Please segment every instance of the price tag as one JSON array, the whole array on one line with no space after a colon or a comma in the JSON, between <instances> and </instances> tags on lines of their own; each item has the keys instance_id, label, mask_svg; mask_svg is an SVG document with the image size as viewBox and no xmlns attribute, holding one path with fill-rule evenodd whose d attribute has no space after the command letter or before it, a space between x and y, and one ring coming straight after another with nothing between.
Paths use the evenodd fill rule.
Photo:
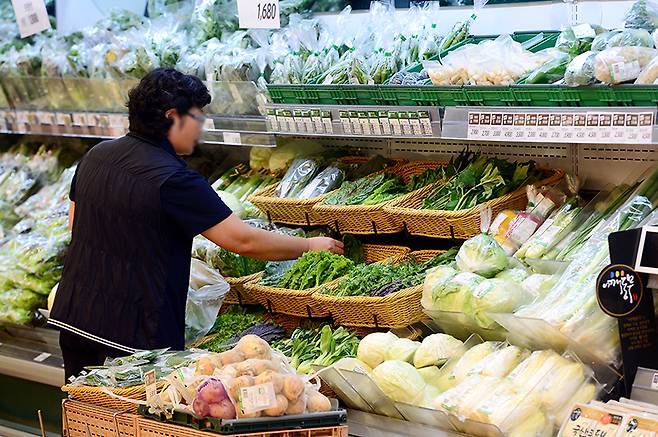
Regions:
<instances>
[{"instance_id":1,"label":"price tag","mask_svg":"<svg viewBox=\"0 0 658 437\"><path fill-rule=\"evenodd\" d=\"M627 418L626 425L621 435L623 437L655 437L658 433L658 419L643 417L640 415L632 415Z\"/></svg>"},{"instance_id":2,"label":"price tag","mask_svg":"<svg viewBox=\"0 0 658 437\"><path fill-rule=\"evenodd\" d=\"M600 137L599 124L599 113L586 113L586 132L585 141L595 143L599 141Z\"/></svg>"},{"instance_id":3,"label":"price tag","mask_svg":"<svg viewBox=\"0 0 658 437\"><path fill-rule=\"evenodd\" d=\"M574 116L573 114L568 113L566 114L562 114L561 117L562 135L562 139L567 142L573 141L575 139Z\"/></svg>"},{"instance_id":4,"label":"price tag","mask_svg":"<svg viewBox=\"0 0 658 437\"><path fill-rule=\"evenodd\" d=\"M630 113L626 115L625 121L626 131L626 142L632 144L637 144L639 139L639 134L638 130L639 122L639 114Z\"/></svg>"},{"instance_id":5,"label":"price tag","mask_svg":"<svg viewBox=\"0 0 658 437\"><path fill-rule=\"evenodd\" d=\"M313 132L320 134L324 133L325 132L324 125L322 121L320 110L315 109L310 111L310 114L313 126Z\"/></svg>"},{"instance_id":6,"label":"price tag","mask_svg":"<svg viewBox=\"0 0 658 437\"><path fill-rule=\"evenodd\" d=\"M549 119L549 141L558 141L562 140L561 118L561 114L550 114Z\"/></svg>"},{"instance_id":7,"label":"price tag","mask_svg":"<svg viewBox=\"0 0 658 437\"><path fill-rule=\"evenodd\" d=\"M162 402L160 396L157 392L157 379L156 374L154 369L144 373L144 381L145 387L146 401L149 406L161 406Z\"/></svg>"},{"instance_id":8,"label":"price tag","mask_svg":"<svg viewBox=\"0 0 658 437\"><path fill-rule=\"evenodd\" d=\"M468 122L467 139L478 139L482 138L480 122L480 113L476 113L468 112Z\"/></svg>"},{"instance_id":9,"label":"price tag","mask_svg":"<svg viewBox=\"0 0 658 437\"><path fill-rule=\"evenodd\" d=\"M357 111L350 111L349 113L351 125L352 134L358 135L362 135L363 134L363 130L359 119L359 115Z\"/></svg>"},{"instance_id":10,"label":"price tag","mask_svg":"<svg viewBox=\"0 0 658 437\"><path fill-rule=\"evenodd\" d=\"M569 416L562 425L557 437L592 436L617 436L622 426L623 420L623 416L609 413L603 409L582 404L575 404Z\"/></svg>"},{"instance_id":11,"label":"price tag","mask_svg":"<svg viewBox=\"0 0 658 437\"><path fill-rule=\"evenodd\" d=\"M26 133L27 131L27 126L26 126L28 122L27 112L23 111L17 111L16 114L15 122L14 126L14 130L19 133Z\"/></svg>"},{"instance_id":12,"label":"price tag","mask_svg":"<svg viewBox=\"0 0 658 437\"><path fill-rule=\"evenodd\" d=\"M423 136L423 131L420 122L420 120L418 112L409 112L410 123L411 125L412 130L412 134L415 136Z\"/></svg>"},{"instance_id":13,"label":"price tag","mask_svg":"<svg viewBox=\"0 0 658 437\"><path fill-rule=\"evenodd\" d=\"M214 120L211 118L209 117L205 119L203 127L204 130L213 130L215 129Z\"/></svg>"},{"instance_id":14,"label":"price tag","mask_svg":"<svg viewBox=\"0 0 658 437\"><path fill-rule=\"evenodd\" d=\"M390 111L392 112L388 112L388 117L391 127L393 136L401 136L402 134L402 130L399 118L399 114L396 112Z\"/></svg>"},{"instance_id":15,"label":"price tag","mask_svg":"<svg viewBox=\"0 0 658 437\"><path fill-rule=\"evenodd\" d=\"M72 124L75 126L86 126L87 124L87 115L84 113L82 113L77 112L72 114Z\"/></svg>"},{"instance_id":16,"label":"price tag","mask_svg":"<svg viewBox=\"0 0 658 437\"><path fill-rule=\"evenodd\" d=\"M381 126L379 122L378 112L374 111L369 111L368 114L368 121L370 126L369 127L372 134L376 136L380 136L382 135L382 131Z\"/></svg>"},{"instance_id":17,"label":"price tag","mask_svg":"<svg viewBox=\"0 0 658 437\"><path fill-rule=\"evenodd\" d=\"M537 126L538 120L538 114L525 114L525 136L528 141L538 141L538 130Z\"/></svg>"},{"instance_id":18,"label":"price tag","mask_svg":"<svg viewBox=\"0 0 658 437\"><path fill-rule=\"evenodd\" d=\"M492 132L491 129L491 119L492 113L481 113L479 118L480 128L480 138L485 139L491 139Z\"/></svg>"},{"instance_id":19,"label":"price tag","mask_svg":"<svg viewBox=\"0 0 658 437\"><path fill-rule=\"evenodd\" d=\"M419 117L422 131L423 135L428 136L433 136L433 132L431 123L430 114L428 111L419 111Z\"/></svg>"},{"instance_id":20,"label":"price tag","mask_svg":"<svg viewBox=\"0 0 658 437\"><path fill-rule=\"evenodd\" d=\"M498 113L491 114L491 131L490 138L496 140L503 139L502 124L502 114Z\"/></svg>"},{"instance_id":21,"label":"price tag","mask_svg":"<svg viewBox=\"0 0 658 437\"><path fill-rule=\"evenodd\" d=\"M52 356L52 354L44 352L33 358L33 361L40 363L44 361L51 356Z\"/></svg>"},{"instance_id":22,"label":"price tag","mask_svg":"<svg viewBox=\"0 0 658 437\"><path fill-rule=\"evenodd\" d=\"M513 137L514 141L521 141L525 140L526 136L525 123L525 114L513 114Z\"/></svg>"},{"instance_id":23,"label":"price tag","mask_svg":"<svg viewBox=\"0 0 658 437\"><path fill-rule=\"evenodd\" d=\"M294 121L294 126L292 130L295 132L305 133L306 132L305 125L302 114L301 110L296 109L292 111L292 113Z\"/></svg>"},{"instance_id":24,"label":"price tag","mask_svg":"<svg viewBox=\"0 0 658 437\"><path fill-rule=\"evenodd\" d=\"M237 0L237 5L240 28L245 29L255 28L256 29L276 29L280 28L280 12L278 0Z\"/></svg>"},{"instance_id":25,"label":"price tag","mask_svg":"<svg viewBox=\"0 0 658 437\"><path fill-rule=\"evenodd\" d=\"M400 124L402 132L402 135L407 136L413 136L413 132L409 117L409 114L406 112L400 112L399 115Z\"/></svg>"},{"instance_id":26,"label":"price tag","mask_svg":"<svg viewBox=\"0 0 658 437\"><path fill-rule=\"evenodd\" d=\"M538 114L537 125L538 139L543 142L548 142L550 138L550 114Z\"/></svg>"},{"instance_id":27,"label":"price tag","mask_svg":"<svg viewBox=\"0 0 658 437\"><path fill-rule=\"evenodd\" d=\"M362 135L372 135L372 133L370 127L370 123L368 117L368 113L364 111L359 111L358 114L358 122L360 126Z\"/></svg>"},{"instance_id":28,"label":"price tag","mask_svg":"<svg viewBox=\"0 0 658 437\"><path fill-rule=\"evenodd\" d=\"M269 131L274 132L278 132L279 130L279 126L275 110L273 109L267 109L267 112L266 123Z\"/></svg>"},{"instance_id":29,"label":"price tag","mask_svg":"<svg viewBox=\"0 0 658 437\"><path fill-rule=\"evenodd\" d=\"M288 110L283 110L285 131L290 132L294 132L295 130L295 122L293 116L292 111Z\"/></svg>"},{"instance_id":30,"label":"price tag","mask_svg":"<svg viewBox=\"0 0 658 437\"><path fill-rule=\"evenodd\" d=\"M305 110L303 111L302 112L302 121L304 125L305 132L311 133L315 132L315 129L310 110ZM323 132L318 132L321 133Z\"/></svg>"},{"instance_id":31,"label":"price tag","mask_svg":"<svg viewBox=\"0 0 658 437\"><path fill-rule=\"evenodd\" d=\"M388 116L388 112L386 111L378 111L379 122L382 133L382 135L390 136L392 132L391 127L391 125Z\"/></svg>"},{"instance_id":32,"label":"price tag","mask_svg":"<svg viewBox=\"0 0 658 437\"><path fill-rule=\"evenodd\" d=\"M333 128L331 111L321 111L321 117L324 128L325 133L333 134Z\"/></svg>"},{"instance_id":33,"label":"price tag","mask_svg":"<svg viewBox=\"0 0 658 437\"><path fill-rule=\"evenodd\" d=\"M276 396L272 382L248 387L241 387L238 395L239 399L238 403L243 413L248 414L267 409L276 405Z\"/></svg>"},{"instance_id":34,"label":"price tag","mask_svg":"<svg viewBox=\"0 0 658 437\"><path fill-rule=\"evenodd\" d=\"M608 113L600 113L599 116L599 129L598 127L599 135L598 133L600 142L605 143L611 143L613 135L612 118L612 114Z\"/></svg>"},{"instance_id":35,"label":"price tag","mask_svg":"<svg viewBox=\"0 0 658 437\"><path fill-rule=\"evenodd\" d=\"M340 120L344 134L350 134L352 133L351 122L349 116L349 112L347 111L339 111L339 114Z\"/></svg>"},{"instance_id":36,"label":"price tag","mask_svg":"<svg viewBox=\"0 0 658 437\"><path fill-rule=\"evenodd\" d=\"M38 33L51 28L50 21L47 12L44 0L12 0L12 2L21 38L25 38L36 33Z\"/></svg>"},{"instance_id":37,"label":"price tag","mask_svg":"<svg viewBox=\"0 0 658 437\"><path fill-rule=\"evenodd\" d=\"M639 113L639 141L644 144L652 142L653 136L653 113Z\"/></svg>"},{"instance_id":38,"label":"price tag","mask_svg":"<svg viewBox=\"0 0 658 437\"><path fill-rule=\"evenodd\" d=\"M578 142L582 142L586 141L587 135L587 128L586 124L587 120L586 114L577 113L573 115L574 136L574 140Z\"/></svg>"},{"instance_id":39,"label":"price tag","mask_svg":"<svg viewBox=\"0 0 658 437\"><path fill-rule=\"evenodd\" d=\"M240 133L234 132L223 132L223 142L227 144L233 144L238 145L242 144L241 140L241 136Z\"/></svg>"}]
</instances>

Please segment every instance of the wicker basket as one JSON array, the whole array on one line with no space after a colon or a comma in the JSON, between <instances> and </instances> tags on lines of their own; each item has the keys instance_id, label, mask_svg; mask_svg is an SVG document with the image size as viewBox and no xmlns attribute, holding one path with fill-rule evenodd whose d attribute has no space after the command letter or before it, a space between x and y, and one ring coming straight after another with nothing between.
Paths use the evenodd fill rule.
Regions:
<instances>
[{"instance_id":1,"label":"wicker basket","mask_svg":"<svg viewBox=\"0 0 658 437\"><path fill-rule=\"evenodd\" d=\"M503 210L522 210L526 208L527 202L526 185L513 192L466 210L448 211L421 209L424 200L438 184L434 184L420 189L406 197L397 199L386 205L384 209L391 218L402 228L407 230L410 234L430 237L468 239L480 233L480 218L481 208L491 208L494 217ZM560 170L550 170L551 175L536 184L541 186L555 184L564 176L564 172Z\"/></svg>"},{"instance_id":2,"label":"wicker basket","mask_svg":"<svg viewBox=\"0 0 658 437\"><path fill-rule=\"evenodd\" d=\"M245 291L244 285L259 276L260 272L254 274L236 278L230 277L224 278L230 286L230 291L225 297L224 302L225 304L234 305L255 305L259 302L252 298L246 290Z\"/></svg>"},{"instance_id":3,"label":"wicker basket","mask_svg":"<svg viewBox=\"0 0 658 437\"><path fill-rule=\"evenodd\" d=\"M423 312L421 304L422 290L423 286L419 285L398 291L383 297L359 296L351 296L339 297L318 293L313 295L314 300L328 311L337 324L349 327L372 328L396 328L410 325L423 318ZM430 259L443 251L424 250L412 252L408 254L421 262ZM340 280L331 287L336 288Z\"/></svg>"},{"instance_id":4,"label":"wicker basket","mask_svg":"<svg viewBox=\"0 0 658 437\"><path fill-rule=\"evenodd\" d=\"M64 437L112 436L121 437L137 437L137 420L141 417L131 413L127 413L91 405L81 402L69 400L62 400L62 420L63 424L62 433Z\"/></svg>"},{"instance_id":5,"label":"wicker basket","mask_svg":"<svg viewBox=\"0 0 658 437\"><path fill-rule=\"evenodd\" d=\"M334 283L340 279L338 279L319 286L303 290L295 290L266 286L259 284L263 274L257 274L259 275L244 286L249 294L270 312L285 314L291 316L315 318L326 317L330 315L328 311L316 302L312 297L315 292ZM404 255L409 252L409 248L401 246L369 245L363 245L364 255L366 262L375 262L398 255Z\"/></svg>"},{"instance_id":6,"label":"wicker basket","mask_svg":"<svg viewBox=\"0 0 658 437\"><path fill-rule=\"evenodd\" d=\"M375 205L327 205L319 203L313 207L320 220L338 232L356 234L381 234L401 232L404 228L400 222L391 218L384 207L397 199ZM446 161L416 161L398 166L388 170L402 177L405 183L409 182L413 176L423 173L425 170L448 164ZM397 198L398 202L412 196L417 190Z\"/></svg>"},{"instance_id":7,"label":"wicker basket","mask_svg":"<svg viewBox=\"0 0 658 437\"><path fill-rule=\"evenodd\" d=\"M280 198L275 195L278 183L264 188L250 196L248 200L267 215L269 220L275 222L289 225L308 226L325 225L320 216L314 211L313 207L325 199L329 193L318 196L310 199L288 198ZM340 158L339 161L350 164L360 164L368 162L369 158L362 156L353 156L349 157ZM403 161L393 161L398 165Z\"/></svg>"},{"instance_id":8,"label":"wicker basket","mask_svg":"<svg viewBox=\"0 0 658 437\"><path fill-rule=\"evenodd\" d=\"M135 386L126 388L95 387L85 386L76 386L66 385L62 387L62 391L66 392L71 399L114 410L136 413L138 405L112 396L104 392L108 390L117 396L140 401L146 401L146 393L144 385ZM157 383L158 391L164 388L165 383L161 381Z\"/></svg>"},{"instance_id":9,"label":"wicker basket","mask_svg":"<svg viewBox=\"0 0 658 437\"><path fill-rule=\"evenodd\" d=\"M137 435L140 437L203 437L216 436L220 434L197 430L192 428L173 424L159 422L144 418L139 418L137 422ZM346 425L332 427L301 429L259 432L244 434L239 434L224 435L227 437L348 437L348 426Z\"/></svg>"}]
</instances>

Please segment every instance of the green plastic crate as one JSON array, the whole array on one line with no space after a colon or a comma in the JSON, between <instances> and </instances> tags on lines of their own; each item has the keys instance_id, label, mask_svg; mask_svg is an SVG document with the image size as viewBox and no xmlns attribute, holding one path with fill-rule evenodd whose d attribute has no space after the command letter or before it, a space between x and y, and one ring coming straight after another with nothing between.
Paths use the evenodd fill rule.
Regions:
<instances>
[{"instance_id":1,"label":"green plastic crate","mask_svg":"<svg viewBox=\"0 0 658 437\"><path fill-rule=\"evenodd\" d=\"M518 104L512 89L508 86L464 86L463 90L469 106L518 106Z\"/></svg>"},{"instance_id":2,"label":"green plastic crate","mask_svg":"<svg viewBox=\"0 0 658 437\"><path fill-rule=\"evenodd\" d=\"M431 85L423 86L396 86L391 85L380 87L380 91L387 105L414 106L460 106L468 104L468 100L461 86L435 86Z\"/></svg>"}]
</instances>

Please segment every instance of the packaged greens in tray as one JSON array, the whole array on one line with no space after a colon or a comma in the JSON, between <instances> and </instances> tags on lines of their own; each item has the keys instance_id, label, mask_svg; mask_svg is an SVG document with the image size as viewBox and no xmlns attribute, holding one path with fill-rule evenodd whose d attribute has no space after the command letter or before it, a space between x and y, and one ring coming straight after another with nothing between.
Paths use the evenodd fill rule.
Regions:
<instances>
[{"instance_id":1,"label":"packaged greens in tray","mask_svg":"<svg viewBox=\"0 0 658 437\"><path fill-rule=\"evenodd\" d=\"M309 158L299 159L294 160L276 190L277 196L281 198L291 198L296 197L304 188L309 181L318 173L320 166L317 161Z\"/></svg>"},{"instance_id":2,"label":"packaged greens in tray","mask_svg":"<svg viewBox=\"0 0 658 437\"><path fill-rule=\"evenodd\" d=\"M328 193L340 185L343 181L345 177L344 171L334 166L329 166L322 171L304 187L297 197L303 199L309 199Z\"/></svg>"}]
</instances>

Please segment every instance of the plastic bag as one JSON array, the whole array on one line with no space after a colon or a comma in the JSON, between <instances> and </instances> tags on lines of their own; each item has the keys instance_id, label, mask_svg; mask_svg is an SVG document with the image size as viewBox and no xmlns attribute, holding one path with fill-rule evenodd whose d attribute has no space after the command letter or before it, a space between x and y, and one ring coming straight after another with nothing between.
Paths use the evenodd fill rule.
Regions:
<instances>
[{"instance_id":1,"label":"plastic bag","mask_svg":"<svg viewBox=\"0 0 658 437\"><path fill-rule=\"evenodd\" d=\"M581 54L576 57L570 62L565 71L564 78L566 84L570 86L583 86L592 84L596 82L595 72L595 68L594 66L597 53L593 51L588 51Z\"/></svg>"},{"instance_id":2,"label":"plastic bag","mask_svg":"<svg viewBox=\"0 0 658 437\"><path fill-rule=\"evenodd\" d=\"M556 42L555 47L563 51L574 55L578 55L590 50L593 40L597 35L605 32L605 29L599 26L585 23L565 28L560 34Z\"/></svg>"},{"instance_id":3,"label":"plastic bag","mask_svg":"<svg viewBox=\"0 0 658 437\"><path fill-rule=\"evenodd\" d=\"M620 30L610 30L612 31L605 32L600 34L595 37L592 43L591 50L595 52L601 51L608 48L608 41L614 36L620 33Z\"/></svg>"},{"instance_id":4,"label":"plastic bag","mask_svg":"<svg viewBox=\"0 0 658 437\"><path fill-rule=\"evenodd\" d=\"M527 84L552 84L564 78L565 71L567 66L573 58L569 53L563 53L555 58L545 63L537 69L531 72L526 78L521 80L520 83Z\"/></svg>"},{"instance_id":5,"label":"plastic bag","mask_svg":"<svg viewBox=\"0 0 658 437\"><path fill-rule=\"evenodd\" d=\"M644 68L640 74L634 84L644 84L648 85L656 83L658 76L658 57L656 57Z\"/></svg>"},{"instance_id":6,"label":"plastic bag","mask_svg":"<svg viewBox=\"0 0 658 437\"><path fill-rule=\"evenodd\" d=\"M606 48L617 47L624 47L628 46L645 47L654 48L654 42L650 33L644 29L626 29L621 32L611 36L608 40Z\"/></svg>"},{"instance_id":7,"label":"plastic bag","mask_svg":"<svg viewBox=\"0 0 658 437\"><path fill-rule=\"evenodd\" d=\"M223 302L224 298L229 291L230 287L220 274L201 261L193 259L191 264L190 283L187 299L185 317L185 340L187 345L193 343L207 334L213 326Z\"/></svg>"},{"instance_id":8,"label":"plastic bag","mask_svg":"<svg viewBox=\"0 0 658 437\"><path fill-rule=\"evenodd\" d=\"M305 199L311 199L333 190L339 186L343 182L345 175L343 171L336 167L330 166L319 173L301 192L298 196L298 198Z\"/></svg>"},{"instance_id":9,"label":"plastic bag","mask_svg":"<svg viewBox=\"0 0 658 437\"><path fill-rule=\"evenodd\" d=\"M604 50L596 55L595 62L595 77L602 82L607 83L615 84L637 79L641 72L658 53L655 49L643 47L615 47Z\"/></svg>"},{"instance_id":10,"label":"plastic bag","mask_svg":"<svg viewBox=\"0 0 658 437\"><path fill-rule=\"evenodd\" d=\"M652 33L658 26L658 5L650 0L637 0L629 10L624 17L624 23L625 27L629 28L644 29Z\"/></svg>"},{"instance_id":11,"label":"plastic bag","mask_svg":"<svg viewBox=\"0 0 658 437\"><path fill-rule=\"evenodd\" d=\"M312 159L296 159L293 162L276 189L277 196L281 198L292 198L298 195L319 170L319 163Z\"/></svg>"}]
</instances>

